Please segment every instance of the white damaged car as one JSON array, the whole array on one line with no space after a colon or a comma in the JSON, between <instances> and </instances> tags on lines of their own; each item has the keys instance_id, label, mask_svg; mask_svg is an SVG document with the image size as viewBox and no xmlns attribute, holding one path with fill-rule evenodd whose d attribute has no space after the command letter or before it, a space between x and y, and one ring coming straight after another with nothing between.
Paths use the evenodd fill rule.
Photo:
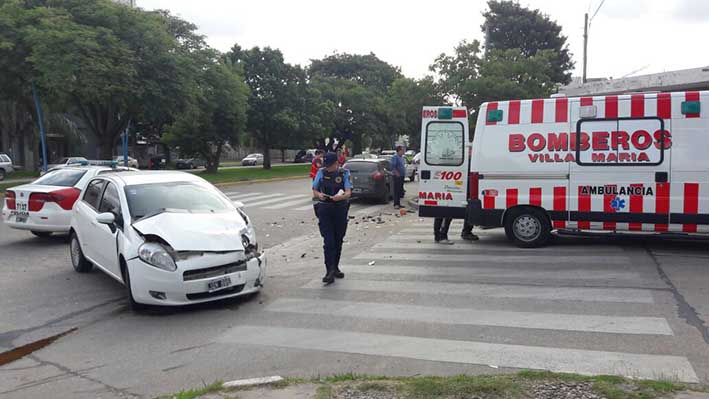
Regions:
<instances>
[{"instance_id":1,"label":"white damaged car","mask_svg":"<svg viewBox=\"0 0 709 399\"><path fill-rule=\"evenodd\" d=\"M130 305L135 309L150 305L184 305L258 293L265 280L266 256L259 251L253 226L247 215L219 190L201 178L185 172L152 171L100 176L90 181L73 208L70 235L70 254L73 267L79 273L89 272L95 266L125 285Z\"/></svg>"}]
</instances>

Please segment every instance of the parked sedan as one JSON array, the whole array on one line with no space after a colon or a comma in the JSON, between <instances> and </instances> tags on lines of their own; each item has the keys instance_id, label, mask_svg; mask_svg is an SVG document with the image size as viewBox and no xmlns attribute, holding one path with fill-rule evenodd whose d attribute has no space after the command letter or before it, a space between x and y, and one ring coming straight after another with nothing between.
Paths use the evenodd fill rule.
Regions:
<instances>
[{"instance_id":1,"label":"parked sedan","mask_svg":"<svg viewBox=\"0 0 709 399\"><path fill-rule=\"evenodd\" d=\"M2 217L5 224L12 228L22 230L28 230L36 236L45 237L57 232L64 233L69 232L71 217L71 211L82 190L93 177L110 173L129 170L125 168L114 168L98 166L77 166L60 167L50 170L41 177L31 183L10 188L6 190Z\"/></svg>"},{"instance_id":2,"label":"parked sedan","mask_svg":"<svg viewBox=\"0 0 709 399\"><path fill-rule=\"evenodd\" d=\"M4 180L5 176L10 173L14 171L13 166L11 158L7 155L3 153L0 153L0 181Z\"/></svg>"},{"instance_id":3,"label":"parked sedan","mask_svg":"<svg viewBox=\"0 0 709 399\"><path fill-rule=\"evenodd\" d=\"M139 163L137 159L130 157L128 157L128 161L126 166L123 156L115 156L113 159L118 165L131 167L132 168L139 168Z\"/></svg>"},{"instance_id":4,"label":"parked sedan","mask_svg":"<svg viewBox=\"0 0 709 399\"><path fill-rule=\"evenodd\" d=\"M252 222L240 207L204 179L189 173L169 171L154 171L99 176L90 181L73 209L70 236L70 252L73 268L80 273L90 272L94 266L125 285L129 304L136 310L148 305L183 305L258 293L265 279L266 257L259 251Z\"/></svg>"},{"instance_id":5,"label":"parked sedan","mask_svg":"<svg viewBox=\"0 0 709 399\"><path fill-rule=\"evenodd\" d=\"M343 167L349 170L351 175L353 187L352 192L352 196L356 198L374 198L382 202L387 202L390 197L390 178L389 161L381 159L350 159Z\"/></svg>"},{"instance_id":6,"label":"parked sedan","mask_svg":"<svg viewBox=\"0 0 709 399\"><path fill-rule=\"evenodd\" d=\"M65 157L54 161L54 162L48 164L47 169L53 169L60 166L77 165L85 165L90 163L86 158L82 157Z\"/></svg>"},{"instance_id":7,"label":"parked sedan","mask_svg":"<svg viewBox=\"0 0 709 399\"><path fill-rule=\"evenodd\" d=\"M204 161L198 158L189 158L187 159L179 159L177 160L175 165L176 169L195 169L200 167L204 167L205 165Z\"/></svg>"},{"instance_id":8,"label":"parked sedan","mask_svg":"<svg viewBox=\"0 0 709 399\"><path fill-rule=\"evenodd\" d=\"M249 166L262 165L264 161L264 157L263 154L255 153L257 154L250 154L246 157L242 159L242 166Z\"/></svg>"}]
</instances>

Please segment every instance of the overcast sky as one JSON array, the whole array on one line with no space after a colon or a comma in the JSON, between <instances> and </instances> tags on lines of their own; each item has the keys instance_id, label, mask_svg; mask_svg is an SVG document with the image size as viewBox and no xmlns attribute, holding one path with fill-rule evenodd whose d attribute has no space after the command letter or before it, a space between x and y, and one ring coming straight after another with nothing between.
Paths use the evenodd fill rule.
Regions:
<instances>
[{"instance_id":1,"label":"overcast sky","mask_svg":"<svg viewBox=\"0 0 709 399\"><path fill-rule=\"evenodd\" d=\"M460 40L484 39L480 29L486 4L483 0L422 1L416 0L362 0L352 1L320 0L137 0L138 6L147 9L166 9L196 24L211 46L225 52L236 42L243 47L268 46L280 49L288 62L302 65L335 52L374 53L380 58L401 68L406 76L418 78L430 73L427 68L441 52L450 53ZM709 0L605 0L590 28L588 77L620 77L630 74L642 74L705 66L709 65L706 40L709 36ZM585 12L594 13L602 0L521 0L522 5L541 10L562 26L576 65L575 75L581 75L583 47L583 16Z\"/></svg>"}]
</instances>

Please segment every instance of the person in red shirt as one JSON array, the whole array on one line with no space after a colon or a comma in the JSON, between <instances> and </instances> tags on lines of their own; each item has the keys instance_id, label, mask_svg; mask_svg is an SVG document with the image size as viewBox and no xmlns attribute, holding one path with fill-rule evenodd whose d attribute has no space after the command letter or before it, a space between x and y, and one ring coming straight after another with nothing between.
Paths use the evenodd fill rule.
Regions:
<instances>
[{"instance_id":1,"label":"person in red shirt","mask_svg":"<svg viewBox=\"0 0 709 399\"><path fill-rule=\"evenodd\" d=\"M322 167L323 158L322 160L324 151L320 150L316 150L314 159L313 160L311 164L310 179L314 179L317 174L318 170Z\"/></svg>"},{"instance_id":2,"label":"person in red shirt","mask_svg":"<svg viewBox=\"0 0 709 399\"><path fill-rule=\"evenodd\" d=\"M338 163L341 168L344 164L345 164L347 159L342 149L341 148L337 150L338 159Z\"/></svg>"}]
</instances>

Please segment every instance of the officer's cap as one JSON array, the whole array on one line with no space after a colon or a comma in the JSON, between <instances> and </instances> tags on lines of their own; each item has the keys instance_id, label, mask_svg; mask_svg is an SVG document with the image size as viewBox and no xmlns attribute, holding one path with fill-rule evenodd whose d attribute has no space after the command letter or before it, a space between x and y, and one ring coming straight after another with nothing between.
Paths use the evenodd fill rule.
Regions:
<instances>
[{"instance_id":1,"label":"officer's cap","mask_svg":"<svg viewBox=\"0 0 709 399\"><path fill-rule=\"evenodd\" d=\"M330 152L329 152L325 154L323 161L323 165L324 167L328 167L334 164L338 161L338 157L336 153Z\"/></svg>"}]
</instances>

